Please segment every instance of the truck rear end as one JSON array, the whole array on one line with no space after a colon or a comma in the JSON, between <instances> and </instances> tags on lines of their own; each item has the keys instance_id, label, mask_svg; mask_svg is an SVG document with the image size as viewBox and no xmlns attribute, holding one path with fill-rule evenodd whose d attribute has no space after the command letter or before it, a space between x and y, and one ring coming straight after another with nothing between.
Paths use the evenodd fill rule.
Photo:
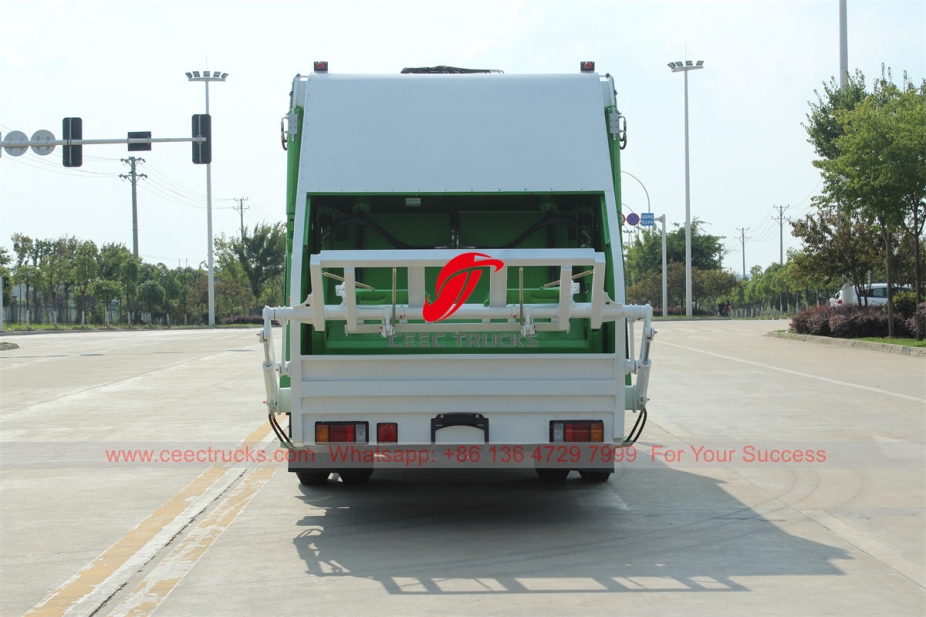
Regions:
<instances>
[{"instance_id":1,"label":"truck rear end","mask_svg":"<svg viewBox=\"0 0 926 617\"><path fill-rule=\"evenodd\" d=\"M304 484L319 484L337 472L344 482L365 482L376 466L533 466L543 479L558 481L575 469L587 480L606 481L625 447L639 435L646 413L651 307L624 305L620 202L620 156L623 134L612 78L587 70L571 75L508 75L495 72L448 73L431 70L395 75L340 75L328 73L326 63L316 63L316 72L294 79L284 143L288 149L287 268L288 306L264 308L265 381L270 418L290 456L289 466ZM290 416L286 430L276 420L278 413Z\"/></svg>"}]
</instances>

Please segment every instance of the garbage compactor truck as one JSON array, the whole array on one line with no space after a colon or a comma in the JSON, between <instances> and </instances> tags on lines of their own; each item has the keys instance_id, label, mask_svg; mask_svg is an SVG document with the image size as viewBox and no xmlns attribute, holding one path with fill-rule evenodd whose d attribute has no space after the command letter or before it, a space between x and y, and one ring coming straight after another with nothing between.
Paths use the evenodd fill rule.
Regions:
<instances>
[{"instance_id":1,"label":"garbage compactor truck","mask_svg":"<svg viewBox=\"0 0 926 617\"><path fill-rule=\"evenodd\" d=\"M628 444L636 439L645 424L652 308L624 303L619 155L626 142L626 124L616 105L613 77L596 73L592 62L583 62L575 74L519 74L440 67L410 69L388 76L329 73L327 62L316 62L312 74L295 76L281 140L288 151L286 307L264 307L262 331L266 401L272 425L287 453L289 468L305 486L326 483L335 472L347 484L366 482L376 467L456 466L532 466L544 481L559 482L576 470L585 481L607 481ZM276 417L288 415L288 427Z\"/></svg>"}]
</instances>

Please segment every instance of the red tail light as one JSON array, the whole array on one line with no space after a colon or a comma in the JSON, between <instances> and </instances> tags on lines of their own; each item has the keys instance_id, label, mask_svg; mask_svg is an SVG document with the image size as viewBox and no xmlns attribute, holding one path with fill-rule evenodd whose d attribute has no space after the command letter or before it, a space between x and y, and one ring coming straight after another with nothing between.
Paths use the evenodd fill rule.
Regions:
<instances>
[{"instance_id":1,"label":"red tail light","mask_svg":"<svg viewBox=\"0 0 926 617\"><path fill-rule=\"evenodd\" d=\"M603 421L598 421L557 421L551 422L550 433L550 438L551 442L604 442Z\"/></svg>"},{"instance_id":2,"label":"red tail light","mask_svg":"<svg viewBox=\"0 0 926 617\"><path fill-rule=\"evenodd\" d=\"M587 423L567 423L564 428L564 441L569 442L589 442L590 431Z\"/></svg>"},{"instance_id":3,"label":"red tail light","mask_svg":"<svg viewBox=\"0 0 926 617\"><path fill-rule=\"evenodd\" d=\"M368 443L367 422L317 422L315 426L315 439L316 443Z\"/></svg>"},{"instance_id":4,"label":"red tail light","mask_svg":"<svg viewBox=\"0 0 926 617\"><path fill-rule=\"evenodd\" d=\"M377 442L383 444L397 444L397 423L377 423Z\"/></svg>"}]
</instances>

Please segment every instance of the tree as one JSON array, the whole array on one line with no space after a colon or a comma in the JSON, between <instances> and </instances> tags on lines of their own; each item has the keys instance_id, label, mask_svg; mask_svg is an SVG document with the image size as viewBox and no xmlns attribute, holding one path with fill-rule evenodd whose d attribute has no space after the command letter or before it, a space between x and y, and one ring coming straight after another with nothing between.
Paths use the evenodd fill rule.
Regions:
<instances>
[{"instance_id":1,"label":"tree","mask_svg":"<svg viewBox=\"0 0 926 617\"><path fill-rule=\"evenodd\" d=\"M51 297L54 322L57 328L58 316L58 296L62 289L71 279L71 272L74 256L73 252L76 248L76 240L63 235L61 238L41 240L37 244L42 257L38 270L38 280L42 290L46 295Z\"/></svg>"},{"instance_id":2,"label":"tree","mask_svg":"<svg viewBox=\"0 0 926 617\"><path fill-rule=\"evenodd\" d=\"M111 314L112 310L112 305L123 297L123 290L121 286L117 281L113 280L100 279L90 284L89 289L89 293L97 303L97 305L105 308L107 326L112 320Z\"/></svg>"},{"instance_id":3,"label":"tree","mask_svg":"<svg viewBox=\"0 0 926 617\"><path fill-rule=\"evenodd\" d=\"M30 290L35 284L36 280L35 257L36 259L35 244L32 238L18 233L14 233L11 238L13 242L13 248L16 258L13 273L12 284L25 286L25 293L27 317L30 310Z\"/></svg>"},{"instance_id":4,"label":"tree","mask_svg":"<svg viewBox=\"0 0 926 617\"><path fill-rule=\"evenodd\" d=\"M848 75L846 87L841 87L835 78L831 78L830 83L823 83L824 91L823 95L818 91L813 91L817 97L817 103L810 102L811 111L806 117L808 123L803 125L808 135L808 142L812 144L817 155L822 159L835 159L839 154L839 146L835 141L845 133L843 127L837 118L837 112L851 110L868 96L864 74L857 69L854 75Z\"/></svg>"},{"instance_id":5,"label":"tree","mask_svg":"<svg viewBox=\"0 0 926 617\"><path fill-rule=\"evenodd\" d=\"M3 280L2 302L2 306L5 307L9 306L11 301L11 291L9 281L10 271L9 266L12 261L12 259L7 248L0 246L0 276Z\"/></svg>"},{"instance_id":6,"label":"tree","mask_svg":"<svg viewBox=\"0 0 926 617\"><path fill-rule=\"evenodd\" d=\"M699 297L705 301L698 304L711 306L716 302L730 295L737 284L736 274L722 269L698 270L693 270L693 277L698 281L696 286L693 280L693 286L699 288Z\"/></svg>"},{"instance_id":7,"label":"tree","mask_svg":"<svg viewBox=\"0 0 926 617\"><path fill-rule=\"evenodd\" d=\"M628 284L639 282L646 272L653 270L662 271L662 247L661 232L654 228L642 232L637 240L627 250L626 273ZM702 232L703 222L696 218L692 221L692 267L704 270L721 269L720 260L723 252L722 237L710 235ZM677 225L672 231L667 232L666 243L667 263L685 263L685 236L684 227Z\"/></svg>"},{"instance_id":8,"label":"tree","mask_svg":"<svg viewBox=\"0 0 926 617\"><path fill-rule=\"evenodd\" d=\"M164 304L165 298L165 292L162 286L156 280L146 280L139 285L137 289L137 298L142 307L146 309L149 314L153 318L154 313L160 311Z\"/></svg>"},{"instance_id":9,"label":"tree","mask_svg":"<svg viewBox=\"0 0 926 617\"><path fill-rule=\"evenodd\" d=\"M228 265L234 259L240 267L248 283L255 302L260 300L265 284L281 275L284 270L286 247L285 229L282 223L272 225L262 224L256 225L250 235L246 227L244 237L227 239L223 235L216 242L220 263L226 263L225 271L231 269Z\"/></svg>"},{"instance_id":10,"label":"tree","mask_svg":"<svg viewBox=\"0 0 926 617\"><path fill-rule=\"evenodd\" d=\"M794 255L795 275L800 278L818 280L823 287L838 286L846 279L856 288L857 297L862 297L861 291L866 282L868 273L878 266L879 245L876 227L870 221L841 209L826 195L814 197L813 203L817 211L791 223L793 235L803 241L803 252Z\"/></svg>"},{"instance_id":11,"label":"tree","mask_svg":"<svg viewBox=\"0 0 926 617\"><path fill-rule=\"evenodd\" d=\"M822 170L827 194L849 211L876 222L884 247L884 259L888 292L888 335L894 337L893 294L893 235L906 228L907 217L916 219L926 199L926 108L926 79L918 89L905 79L902 88L892 84L889 71L875 82L874 92L851 109L837 109L834 116L843 134L834 139L836 153L834 157L814 161L814 165Z\"/></svg>"},{"instance_id":12,"label":"tree","mask_svg":"<svg viewBox=\"0 0 926 617\"><path fill-rule=\"evenodd\" d=\"M99 264L98 262L99 252L94 242L90 240L79 242L73 264L72 276L78 295L82 320L86 309L86 301L90 284L95 280L99 274Z\"/></svg>"},{"instance_id":13,"label":"tree","mask_svg":"<svg viewBox=\"0 0 926 617\"><path fill-rule=\"evenodd\" d=\"M100 249L100 274L101 278L118 282L122 291L125 302L124 306L127 312L133 311L136 292L142 265L141 260L133 255L123 244L104 244Z\"/></svg>"}]
</instances>

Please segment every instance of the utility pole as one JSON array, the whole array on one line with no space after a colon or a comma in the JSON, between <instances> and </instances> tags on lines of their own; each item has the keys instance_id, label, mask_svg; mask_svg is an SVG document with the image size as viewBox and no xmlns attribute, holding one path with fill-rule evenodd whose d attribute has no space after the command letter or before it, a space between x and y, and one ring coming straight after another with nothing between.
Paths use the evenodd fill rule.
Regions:
<instances>
[{"instance_id":1,"label":"utility pole","mask_svg":"<svg viewBox=\"0 0 926 617\"><path fill-rule=\"evenodd\" d=\"M773 206L773 208L778 209L779 213L778 217L771 217L779 222L780 230L780 259L779 263L784 264L783 253L783 222L786 218L782 215L784 211L790 208L790 206Z\"/></svg>"},{"instance_id":2,"label":"utility pole","mask_svg":"<svg viewBox=\"0 0 926 617\"><path fill-rule=\"evenodd\" d=\"M750 228L738 228L741 234L742 258L743 280L746 281L746 271L745 248L745 240L746 242L745 232Z\"/></svg>"},{"instance_id":3,"label":"utility pole","mask_svg":"<svg viewBox=\"0 0 926 617\"><path fill-rule=\"evenodd\" d=\"M633 238L634 230L630 229L624 229L623 232L626 236L625 247L627 249L631 248L633 244Z\"/></svg>"},{"instance_id":4,"label":"utility pole","mask_svg":"<svg viewBox=\"0 0 926 617\"><path fill-rule=\"evenodd\" d=\"M779 263L783 266L784 265L783 250L783 222L785 219L783 212L791 206L772 206L780 211L778 217L773 217L773 220L778 220L780 228L780 259ZM779 314L783 313L783 299L782 292L779 292Z\"/></svg>"},{"instance_id":5,"label":"utility pole","mask_svg":"<svg viewBox=\"0 0 926 617\"><path fill-rule=\"evenodd\" d=\"M245 234L244 229L243 215L245 210L249 209L249 207L244 207L243 202L248 200L248 197L244 197L240 198L235 198L239 205L232 207L240 212L241 228L241 238L243 242Z\"/></svg>"},{"instance_id":6,"label":"utility pole","mask_svg":"<svg viewBox=\"0 0 926 617\"><path fill-rule=\"evenodd\" d=\"M126 159L121 159L122 162L130 165L130 172L128 175L124 174L120 174L119 178L131 180L132 188L132 208L133 230L133 255L138 258L138 227L137 204L137 191L136 186L138 178L147 178L146 174L138 174L136 171L137 165L146 161L141 158L132 156Z\"/></svg>"}]
</instances>

